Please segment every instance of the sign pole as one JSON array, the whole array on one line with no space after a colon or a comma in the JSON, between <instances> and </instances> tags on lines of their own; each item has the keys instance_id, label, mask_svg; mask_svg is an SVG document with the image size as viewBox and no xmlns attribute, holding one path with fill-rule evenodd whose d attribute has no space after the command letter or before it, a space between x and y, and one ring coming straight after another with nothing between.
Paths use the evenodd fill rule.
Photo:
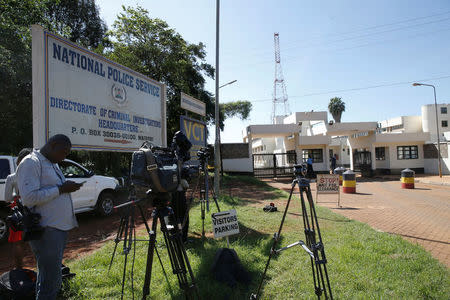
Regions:
<instances>
[{"instance_id":1,"label":"sign pole","mask_svg":"<svg viewBox=\"0 0 450 300\"><path fill-rule=\"evenodd\" d=\"M340 202L340 189L339 187L338 198L338 207L341 207Z\"/></svg>"}]
</instances>

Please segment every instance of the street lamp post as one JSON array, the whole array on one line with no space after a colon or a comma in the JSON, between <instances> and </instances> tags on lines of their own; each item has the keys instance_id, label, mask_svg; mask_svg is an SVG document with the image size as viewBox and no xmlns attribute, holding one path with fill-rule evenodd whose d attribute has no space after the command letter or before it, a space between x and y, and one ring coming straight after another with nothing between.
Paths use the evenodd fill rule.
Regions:
<instances>
[{"instance_id":1,"label":"street lamp post","mask_svg":"<svg viewBox=\"0 0 450 300\"><path fill-rule=\"evenodd\" d=\"M219 117L219 28L220 6L220 1L216 0L216 56L215 89L215 130L216 128L215 135L215 148L214 146L215 154L215 164L214 181L214 185L215 195L219 196L219 187L220 185L219 180L220 145L219 134L220 136Z\"/></svg>"},{"instance_id":2,"label":"street lamp post","mask_svg":"<svg viewBox=\"0 0 450 300\"><path fill-rule=\"evenodd\" d=\"M436 90L434 85L429 84L417 83L413 83L413 86L429 86L433 88L434 94L435 107L436 121L437 136L438 154L438 167L439 177L442 178L441 160L440 143L440 135L439 130L438 113L436 96Z\"/></svg>"}]
</instances>

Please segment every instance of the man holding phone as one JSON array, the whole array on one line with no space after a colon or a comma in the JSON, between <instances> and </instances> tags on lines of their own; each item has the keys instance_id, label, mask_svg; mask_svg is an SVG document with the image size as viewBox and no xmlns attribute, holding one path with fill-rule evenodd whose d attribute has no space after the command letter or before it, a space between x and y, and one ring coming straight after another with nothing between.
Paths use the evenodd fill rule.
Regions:
<instances>
[{"instance_id":1,"label":"man holding phone","mask_svg":"<svg viewBox=\"0 0 450 300\"><path fill-rule=\"evenodd\" d=\"M17 170L18 178L18 185L21 195L22 203L33 211L41 215L41 226L45 228L43 235L39 240L33 240L29 242L37 261L38 275L36 286L36 299L56 299L62 283L61 265L68 231L78 226L74 212L70 193L77 191L84 184L67 181L59 167L58 163L64 160L70 152L71 142L67 136L60 134L51 137L45 145L39 150L35 150L23 159Z\"/></svg>"}]
</instances>

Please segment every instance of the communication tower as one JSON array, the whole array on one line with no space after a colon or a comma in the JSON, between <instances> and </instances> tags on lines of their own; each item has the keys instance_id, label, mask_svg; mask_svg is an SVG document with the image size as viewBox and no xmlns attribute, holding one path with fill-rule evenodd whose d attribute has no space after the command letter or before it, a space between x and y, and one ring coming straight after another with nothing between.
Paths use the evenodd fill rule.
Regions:
<instances>
[{"instance_id":1,"label":"communication tower","mask_svg":"<svg viewBox=\"0 0 450 300\"><path fill-rule=\"evenodd\" d=\"M288 99L285 82L284 81L281 64L280 54L279 37L279 33L274 33L275 60L275 77L274 81L273 102L272 113L271 117L272 123L275 123L275 118L277 115L277 107L281 104L283 105L284 115L290 114Z\"/></svg>"}]
</instances>

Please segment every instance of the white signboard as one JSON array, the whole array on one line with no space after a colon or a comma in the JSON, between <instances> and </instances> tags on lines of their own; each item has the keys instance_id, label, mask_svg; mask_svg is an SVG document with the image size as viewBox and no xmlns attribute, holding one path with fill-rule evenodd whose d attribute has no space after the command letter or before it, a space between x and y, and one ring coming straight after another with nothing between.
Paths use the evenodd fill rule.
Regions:
<instances>
[{"instance_id":1,"label":"white signboard","mask_svg":"<svg viewBox=\"0 0 450 300\"><path fill-rule=\"evenodd\" d=\"M239 228L236 210L232 209L234 210L224 211L212 214L212 219L214 234L214 238L219 238L232 235L239 233Z\"/></svg>"},{"instance_id":2,"label":"white signboard","mask_svg":"<svg viewBox=\"0 0 450 300\"><path fill-rule=\"evenodd\" d=\"M317 193L320 194L338 194L339 192L339 175L337 174L317 174Z\"/></svg>"},{"instance_id":3,"label":"white signboard","mask_svg":"<svg viewBox=\"0 0 450 300\"><path fill-rule=\"evenodd\" d=\"M203 102L197 99L183 93L181 93L181 108L191 111L200 115L205 116L206 114L206 104Z\"/></svg>"},{"instance_id":4,"label":"white signboard","mask_svg":"<svg viewBox=\"0 0 450 300\"><path fill-rule=\"evenodd\" d=\"M65 134L72 140L72 149L85 150L134 151L146 140L156 145L165 146L166 134L165 85L160 83L73 43L48 31L37 25L32 25L33 102L33 133L34 147L41 147L54 134Z\"/></svg>"}]
</instances>

